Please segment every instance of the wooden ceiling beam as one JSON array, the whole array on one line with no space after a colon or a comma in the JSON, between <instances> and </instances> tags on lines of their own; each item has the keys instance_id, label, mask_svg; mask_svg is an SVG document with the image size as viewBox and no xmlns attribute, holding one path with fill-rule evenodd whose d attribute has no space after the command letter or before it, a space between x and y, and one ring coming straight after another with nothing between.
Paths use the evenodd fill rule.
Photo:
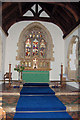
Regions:
<instances>
[{"instance_id":1,"label":"wooden ceiling beam","mask_svg":"<svg viewBox=\"0 0 80 120\"><path fill-rule=\"evenodd\" d=\"M78 16L75 11L76 10L72 9L73 8L69 6L67 2L67 4L63 2L56 2L52 3L62 7L67 9L67 10L71 12L71 13L75 18L76 22L77 21L79 20Z\"/></svg>"},{"instance_id":2,"label":"wooden ceiling beam","mask_svg":"<svg viewBox=\"0 0 80 120\"><path fill-rule=\"evenodd\" d=\"M65 33L67 29L67 25L65 20L64 22L64 20L58 13L54 13L56 14L52 17L56 20L55 21L58 21L56 22L59 27L60 25L61 30L62 28L63 33ZM52 23L56 24L54 22Z\"/></svg>"},{"instance_id":3,"label":"wooden ceiling beam","mask_svg":"<svg viewBox=\"0 0 80 120\"><path fill-rule=\"evenodd\" d=\"M40 15L43 11L43 9L41 9L38 14L39 17Z\"/></svg>"},{"instance_id":4,"label":"wooden ceiling beam","mask_svg":"<svg viewBox=\"0 0 80 120\"><path fill-rule=\"evenodd\" d=\"M12 4L11 5L11 6L7 8L3 11L2 10L2 15L3 17L9 13L11 11L15 12L14 8L17 6L18 9L18 5L14 3Z\"/></svg>"},{"instance_id":5,"label":"wooden ceiling beam","mask_svg":"<svg viewBox=\"0 0 80 120\"><path fill-rule=\"evenodd\" d=\"M3 25L3 23L2 23L2 27L5 32L5 34L6 32L8 36L8 30L11 26L12 25L15 23L16 23L16 19L12 20L13 19L9 19L6 23L6 24ZM4 28L4 26L5 26L5 27Z\"/></svg>"},{"instance_id":6,"label":"wooden ceiling beam","mask_svg":"<svg viewBox=\"0 0 80 120\"><path fill-rule=\"evenodd\" d=\"M35 17L35 13L33 9L30 9L30 10L33 14Z\"/></svg>"},{"instance_id":7,"label":"wooden ceiling beam","mask_svg":"<svg viewBox=\"0 0 80 120\"><path fill-rule=\"evenodd\" d=\"M9 27L16 22L17 17L21 15L17 15L17 13L15 12L18 9L18 6L16 7L17 8L10 12L10 14L8 14L6 18L7 18L7 20L4 19L2 20L2 26L5 26L5 29L3 28L3 29L5 32L8 31ZM29 8L31 8L33 6L33 4L28 5L27 9L26 9L28 11ZM11 17L13 15L13 13L15 13L15 16L14 17ZM23 15L26 11L23 11ZM11 16L9 17L9 16ZM15 18L13 19L13 18ZM3 17L4 18L4 17ZM5 25L4 25L5 24Z\"/></svg>"},{"instance_id":8,"label":"wooden ceiling beam","mask_svg":"<svg viewBox=\"0 0 80 120\"><path fill-rule=\"evenodd\" d=\"M52 10L52 14L53 16L56 11L58 7L59 6L55 5L54 6Z\"/></svg>"},{"instance_id":9,"label":"wooden ceiling beam","mask_svg":"<svg viewBox=\"0 0 80 120\"><path fill-rule=\"evenodd\" d=\"M9 7L12 3L13 2L4 2L4 4L2 4L2 10L3 10Z\"/></svg>"},{"instance_id":10,"label":"wooden ceiling beam","mask_svg":"<svg viewBox=\"0 0 80 120\"><path fill-rule=\"evenodd\" d=\"M4 32L8 31L9 27L13 24L20 21L36 20L40 21L51 22L59 26L62 30L64 34L65 37L68 33L69 33L72 28L73 30L72 26L74 26L80 18L79 14L78 14L80 10L79 11L79 6L76 2L76 4L72 3L62 2L54 2L50 3L46 2L45 3L41 2L20 2L22 3L14 2L15 3L11 2L8 5L7 2L2 5L4 6L3 9L2 23L3 29L6 31ZM32 17L27 17L22 15L25 14L29 9L33 14L34 16ZM44 10L50 17L49 18L47 17L39 17L40 15ZM35 3L36 5L36 12L31 8ZM38 9L38 3L42 8L39 12ZM60 11L59 11L58 7L59 9L60 7L60 10ZM59 12L61 11L62 11L63 12ZM1 10L1 6L0 8Z\"/></svg>"},{"instance_id":11,"label":"wooden ceiling beam","mask_svg":"<svg viewBox=\"0 0 80 120\"><path fill-rule=\"evenodd\" d=\"M61 27L60 22L57 21L57 17L56 19L54 15L51 15L53 14L49 12L44 6L40 4L40 5L42 8L50 17L49 19L52 19L49 21L55 24L61 28L63 32L63 33L67 33L66 32L62 26ZM56 11L57 7L54 8L56 9L52 8L54 9L54 13Z\"/></svg>"},{"instance_id":12,"label":"wooden ceiling beam","mask_svg":"<svg viewBox=\"0 0 80 120\"><path fill-rule=\"evenodd\" d=\"M74 21L73 20L76 22L75 18L66 8L62 8L65 14L66 13L70 19L70 21Z\"/></svg>"},{"instance_id":13,"label":"wooden ceiling beam","mask_svg":"<svg viewBox=\"0 0 80 120\"><path fill-rule=\"evenodd\" d=\"M46 13L52 18L52 14L47 10L45 6L40 3L39 4Z\"/></svg>"},{"instance_id":14,"label":"wooden ceiling beam","mask_svg":"<svg viewBox=\"0 0 80 120\"><path fill-rule=\"evenodd\" d=\"M4 18L5 19L6 19L15 12L17 11L18 7L16 6L15 5L14 9L13 9L7 14L3 16Z\"/></svg>"},{"instance_id":15,"label":"wooden ceiling beam","mask_svg":"<svg viewBox=\"0 0 80 120\"><path fill-rule=\"evenodd\" d=\"M69 10L75 18L76 22L77 21L79 20L78 16L75 11L76 10L71 9L73 8L68 6L70 5L66 5L66 7L65 8Z\"/></svg>"},{"instance_id":16,"label":"wooden ceiling beam","mask_svg":"<svg viewBox=\"0 0 80 120\"><path fill-rule=\"evenodd\" d=\"M52 22L53 20L49 18L45 17L36 17L38 18L34 17L30 17L25 16L21 17L18 17L16 21L19 22L20 21L33 20L37 20L49 22Z\"/></svg>"},{"instance_id":17,"label":"wooden ceiling beam","mask_svg":"<svg viewBox=\"0 0 80 120\"><path fill-rule=\"evenodd\" d=\"M36 3L29 3L31 4L26 4L25 10L23 12L24 15L29 9L30 11L31 7Z\"/></svg>"},{"instance_id":18,"label":"wooden ceiling beam","mask_svg":"<svg viewBox=\"0 0 80 120\"><path fill-rule=\"evenodd\" d=\"M36 4L36 17L38 14L38 4Z\"/></svg>"},{"instance_id":19,"label":"wooden ceiling beam","mask_svg":"<svg viewBox=\"0 0 80 120\"><path fill-rule=\"evenodd\" d=\"M22 10L22 6L20 2L19 1L18 5L21 17L23 15Z\"/></svg>"},{"instance_id":20,"label":"wooden ceiling beam","mask_svg":"<svg viewBox=\"0 0 80 120\"><path fill-rule=\"evenodd\" d=\"M6 24L2 23L3 25L1 26L5 26L5 28L3 27L4 32L5 31L9 31L7 30L11 27L10 26L17 22L22 21L28 21L33 20L31 21L35 20L34 21L36 20L41 21L51 22L54 21L49 18L39 17L41 18L36 17L38 18L34 17L29 17L25 16L21 16L19 17L15 19L14 20L11 16L11 19L7 19L6 23L4 23ZM14 18L15 18L15 17L14 16Z\"/></svg>"},{"instance_id":21,"label":"wooden ceiling beam","mask_svg":"<svg viewBox=\"0 0 80 120\"><path fill-rule=\"evenodd\" d=\"M75 23L77 24L75 24L69 29L68 30L64 35L63 38L64 38L73 30L80 24L80 18L78 22Z\"/></svg>"},{"instance_id":22,"label":"wooden ceiling beam","mask_svg":"<svg viewBox=\"0 0 80 120\"><path fill-rule=\"evenodd\" d=\"M74 22L69 22L71 21L68 15L64 13L63 12L63 8L61 11L58 7L58 9L56 13L58 13L60 18L63 19L62 22L63 20L66 26L67 24L70 25ZM62 15L61 13L62 10Z\"/></svg>"}]
</instances>

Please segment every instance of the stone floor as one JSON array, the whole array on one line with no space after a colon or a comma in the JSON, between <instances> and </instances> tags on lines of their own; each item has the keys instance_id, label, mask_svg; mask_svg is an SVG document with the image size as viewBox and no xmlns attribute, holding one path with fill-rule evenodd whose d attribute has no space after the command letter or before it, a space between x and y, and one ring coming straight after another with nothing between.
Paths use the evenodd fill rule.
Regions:
<instances>
[{"instance_id":1,"label":"stone floor","mask_svg":"<svg viewBox=\"0 0 80 120\"><path fill-rule=\"evenodd\" d=\"M77 89L68 85L67 84L65 88L59 88L61 87L57 88L52 88L55 92L56 95L62 102L66 107L67 109L67 111L72 117L73 118L76 120L79 120L80 118L80 99L79 94L80 96L80 91ZM0 98L2 98L2 106L3 108L6 112L7 119L12 120L14 116L17 103L20 95L20 90L21 92L22 87L18 88L14 88L12 85L10 88L8 84L3 85L5 84L2 84L2 89L0 84ZM1 100L0 102L1 104Z\"/></svg>"}]
</instances>

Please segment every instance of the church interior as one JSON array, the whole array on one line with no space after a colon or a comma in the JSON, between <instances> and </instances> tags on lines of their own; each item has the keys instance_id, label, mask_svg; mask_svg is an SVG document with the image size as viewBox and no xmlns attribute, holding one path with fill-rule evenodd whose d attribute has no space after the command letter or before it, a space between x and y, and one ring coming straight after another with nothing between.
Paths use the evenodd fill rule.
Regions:
<instances>
[{"instance_id":1,"label":"church interior","mask_svg":"<svg viewBox=\"0 0 80 120\"><path fill-rule=\"evenodd\" d=\"M59 117L67 120L67 116L69 117L68 120L80 120L80 97L79 99L80 92L79 88L80 86L80 2L0 2L0 119L7 120L21 120L30 118L32 120L37 118L37 119L47 120L47 118L50 120L56 118L59 120ZM53 105L56 108L52 108ZM59 101L59 105L58 104Z\"/></svg>"}]
</instances>

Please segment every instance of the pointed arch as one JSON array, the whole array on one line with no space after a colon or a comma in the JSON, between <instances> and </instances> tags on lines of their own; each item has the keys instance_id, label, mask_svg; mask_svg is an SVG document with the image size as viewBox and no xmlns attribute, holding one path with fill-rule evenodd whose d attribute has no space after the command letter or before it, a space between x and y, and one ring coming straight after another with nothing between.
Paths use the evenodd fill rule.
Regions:
<instances>
[{"instance_id":1,"label":"pointed arch","mask_svg":"<svg viewBox=\"0 0 80 120\"><path fill-rule=\"evenodd\" d=\"M76 35L74 35L70 41L68 49L67 60L68 67L67 70L68 75L68 79L77 79L78 73L78 43L79 37ZM76 66L72 68L70 63L73 62L70 60L72 60L71 56L73 55L74 54L75 54L75 58L73 60L74 62L74 66ZM75 53L74 53L73 48L75 45ZM77 41L75 40L78 39ZM74 70L74 68L75 68L75 69Z\"/></svg>"},{"instance_id":2,"label":"pointed arch","mask_svg":"<svg viewBox=\"0 0 80 120\"><path fill-rule=\"evenodd\" d=\"M47 45L47 49L46 53L47 51L46 55L47 53L46 57L47 59L54 60L53 55L53 47L54 47L53 43L52 38L48 30L45 26L38 22L34 22L30 24L24 28L20 35L19 40L17 46L18 44L18 51L16 52L18 52L17 56L17 60L20 60L25 58L25 53L24 55L25 50L24 43L26 40L26 36L31 30L36 29L40 29L41 32L43 32L45 41L46 41Z\"/></svg>"}]
</instances>

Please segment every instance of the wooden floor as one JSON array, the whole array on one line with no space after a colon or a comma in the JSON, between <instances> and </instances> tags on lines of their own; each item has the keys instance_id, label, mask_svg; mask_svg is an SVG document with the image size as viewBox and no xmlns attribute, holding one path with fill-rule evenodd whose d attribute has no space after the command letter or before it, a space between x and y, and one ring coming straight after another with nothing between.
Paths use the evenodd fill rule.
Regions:
<instances>
[{"instance_id":1,"label":"wooden floor","mask_svg":"<svg viewBox=\"0 0 80 120\"><path fill-rule=\"evenodd\" d=\"M57 88L52 88L55 92L56 95L62 102L67 108L67 111L72 117L73 118L76 120L79 120L80 114L80 110L79 112L80 108L79 110L80 104L79 106L80 102L80 97L79 99L80 92L79 90L75 88L68 85L67 84L65 88L59 88L61 87ZM1 105L6 112L7 119L12 120L14 116L16 107L20 94L21 89L23 88L19 87L21 88L13 88L13 86L9 87L8 83L7 82L4 86L4 84L0 85L0 107Z\"/></svg>"}]
</instances>

